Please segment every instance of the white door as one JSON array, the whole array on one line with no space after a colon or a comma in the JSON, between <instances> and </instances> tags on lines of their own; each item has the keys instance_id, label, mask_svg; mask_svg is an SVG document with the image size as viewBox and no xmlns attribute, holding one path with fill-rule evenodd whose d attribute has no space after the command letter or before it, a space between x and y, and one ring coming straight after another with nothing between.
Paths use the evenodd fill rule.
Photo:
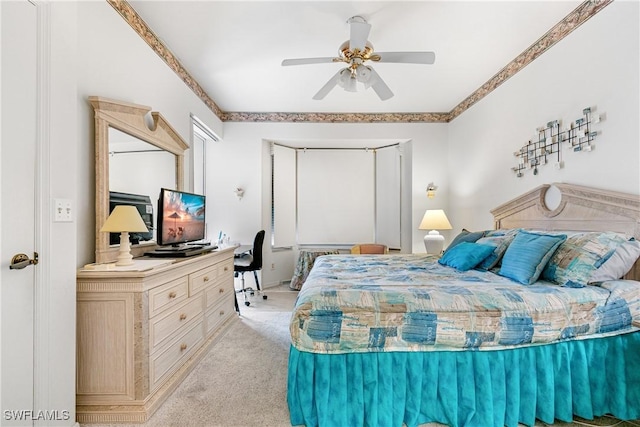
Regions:
<instances>
[{"instance_id":1,"label":"white door","mask_svg":"<svg viewBox=\"0 0 640 427\"><path fill-rule=\"evenodd\" d=\"M25 0L0 2L1 26L1 78L0 93L1 97L0 206L0 372L1 383L0 396L1 403L0 424L4 426L33 425L34 391L34 301L37 265L30 265L22 269L9 269L12 256L22 253L32 260L36 251L35 212L37 113L37 23L36 6Z\"/></svg>"}]
</instances>

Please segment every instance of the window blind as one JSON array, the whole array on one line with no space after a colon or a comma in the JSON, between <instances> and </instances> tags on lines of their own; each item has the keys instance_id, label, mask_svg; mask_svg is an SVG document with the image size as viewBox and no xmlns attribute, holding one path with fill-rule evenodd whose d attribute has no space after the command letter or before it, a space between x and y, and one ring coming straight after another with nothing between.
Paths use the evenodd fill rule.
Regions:
<instances>
[{"instance_id":1,"label":"window blind","mask_svg":"<svg viewBox=\"0 0 640 427\"><path fill-rule=\"evenodd\" d=\"M374 150L323 149L297 150L297 243L301 245L345 245L357 242L374 242L375 198L375 154Z\"/></svg>"}]
</instances>

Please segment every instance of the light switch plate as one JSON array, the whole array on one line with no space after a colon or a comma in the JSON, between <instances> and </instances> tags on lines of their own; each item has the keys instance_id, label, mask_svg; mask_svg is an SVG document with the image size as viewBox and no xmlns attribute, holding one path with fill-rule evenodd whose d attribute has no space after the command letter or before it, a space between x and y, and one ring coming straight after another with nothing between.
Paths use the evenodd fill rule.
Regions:
<instances>
[{"instance_id":1,"label":"light switch plate","mask_svg":"<svg viewBox=\"0 0 640 427\"><path fill-rule=\"evenodd\" d=\"M72 201L69 199L54 199L54 222L73 222L74 218L74 211Z\"/></svg>"}]
</instances>

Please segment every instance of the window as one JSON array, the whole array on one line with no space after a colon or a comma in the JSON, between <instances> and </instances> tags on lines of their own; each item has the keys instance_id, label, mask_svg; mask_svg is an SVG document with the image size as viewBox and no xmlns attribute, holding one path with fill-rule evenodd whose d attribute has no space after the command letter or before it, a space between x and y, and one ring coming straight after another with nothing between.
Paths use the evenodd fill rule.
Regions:
<instances>
[{"instance_id":1,"label":"window","mask_svg":"<svg viewBox=\"0 0 640 427\"><path fill-rule=\"evenodd\" d=\"M194 193L206 195L206 146L208 142L217 142L219 139L204 123L195 116L191 114L192 124L192 143L191 156L192 174L193 180L191 184L191 188Z\"/></svg>"},{"instance_id":2,"label":"window","mask_svg":"<svg viewBox=\"0 0 640 427\"><path fill-rule=\"evenodd\" d=\"M343 149L303 149L272 143L271 157L272 173L272 244L273 248L297 246L347 246L357 242L380 242L392 248L400 248L401 186L401 156L399 144L373 149L355 148Z\"/></svg>"}]
</instances>

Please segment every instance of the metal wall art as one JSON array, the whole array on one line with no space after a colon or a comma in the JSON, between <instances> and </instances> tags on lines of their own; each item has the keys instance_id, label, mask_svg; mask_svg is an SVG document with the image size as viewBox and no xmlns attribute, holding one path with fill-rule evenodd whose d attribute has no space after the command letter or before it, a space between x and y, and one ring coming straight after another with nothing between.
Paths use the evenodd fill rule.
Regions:
<instances>
[{"instance_id":1,"label":"metal wall art","mask_svg":"<svg viewBox=\"0 0 640 427\"><path fill-rule=\"evenodd\" d=\"M564 165L561 153L563 147L574 152L585 151L591 151L594 147L593 143L598 133L592 125L601 121L601 115L592 113L590 106L582 110L582 117L570 122L563 127L560 120L554 120L549 122L544 126L537 128L536 133L519 151L513 152L519 163L511 169L516 173L516 177L522 177L525 170L532 170L534 175L538 175L538 167L552 162L556 169L561 169Z\"/></svg>"}]
</instances>

